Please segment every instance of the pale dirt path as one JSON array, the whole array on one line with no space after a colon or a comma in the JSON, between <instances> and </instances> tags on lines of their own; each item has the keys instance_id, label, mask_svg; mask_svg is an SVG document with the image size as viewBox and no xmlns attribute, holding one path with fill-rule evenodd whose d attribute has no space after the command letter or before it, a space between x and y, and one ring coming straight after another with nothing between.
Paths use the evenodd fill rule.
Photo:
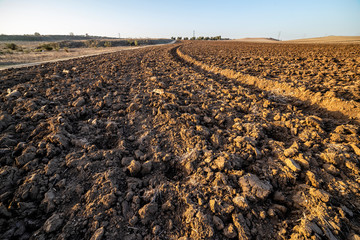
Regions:
<instances>
[{"instance_id":1,"label":"pale dirt path","mask_svg":"<svg viewBox=\"0 0 360 240\"><path fill-rule=\"evenodd\" d=\"M173 44L177 41L175 40L168 43L164 44L144 45L146 46L131 47L113 50L109 51L105 51L100 53L96 53L83 55L70 57L57 59L43 61L30 63L21 64L17 64L11 65L0 66L0 71L12 68L21 68L35 66L48 63L58 62L87 57L96 56L104 54L114 53L115 52L131 50L136 49L144 48L154 46L159 46L169 44Z\"/></svg>"}]
</instances>

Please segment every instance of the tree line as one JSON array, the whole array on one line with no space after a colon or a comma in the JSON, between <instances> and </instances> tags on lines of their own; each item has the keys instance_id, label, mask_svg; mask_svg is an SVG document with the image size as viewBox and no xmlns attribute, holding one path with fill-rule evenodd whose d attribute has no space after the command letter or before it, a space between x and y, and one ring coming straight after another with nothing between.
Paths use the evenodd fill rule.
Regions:
<instances>
[{"instance_id":1,"label":"tree line","mask_svg":"<svg viewBox=\"0 0 360 240\"><path fill-rule=\"evenodd\" d=\"M195 38L197 37L190 37L192 38L184 37L185 38L181 37L171 37L172 40L222 40L221 36L210 37L198 36L200 37Z\"/></svg>"}]
</instances>

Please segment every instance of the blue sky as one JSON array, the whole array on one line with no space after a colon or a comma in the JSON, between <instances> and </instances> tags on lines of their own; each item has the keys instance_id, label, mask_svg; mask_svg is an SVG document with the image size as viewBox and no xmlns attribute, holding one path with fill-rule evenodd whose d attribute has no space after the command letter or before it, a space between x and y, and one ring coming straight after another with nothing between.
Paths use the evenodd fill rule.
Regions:
<instances>
[{"instance_id":1,"label":"blue sky","mask_svg":"<svg viewBox=\"0 0 360 240\"><path fill-rule=\"evenodd\" d=\"M219 35L230 38L255 37L272 37L277 38L279 34L282 40L326 36L330 35L353 36L360 36L360 0L304 0L300 1L290 0L223 0L219 1L209 0L181 0L177 1L169 0L137 0L133 1L95 0L55 0L0 0L0 34L31 34L38 32L42 34L68 34L72 32L77 35L87 34L115 37L120 33L121 37L151 37L192 36L194 29L196 36L214 36Z\"/></svg>"}]
</instances>

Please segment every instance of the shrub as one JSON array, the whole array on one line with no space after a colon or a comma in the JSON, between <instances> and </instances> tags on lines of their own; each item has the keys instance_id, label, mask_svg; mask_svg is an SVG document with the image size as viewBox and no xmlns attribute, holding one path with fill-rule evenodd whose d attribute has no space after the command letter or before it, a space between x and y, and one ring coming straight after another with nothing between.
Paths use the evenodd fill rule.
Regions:
<instances>
[{"instance_id":1,"label":"shrub","mask_svg":"<svg viewBox=\"0 0 360 240\"><path fill-rule=\"evenodd\" d=\"M51 44L42 44L44 45L40 45L39 48L43 50L49 51L53 50L53 48Z\"/></svg>"},{"instance_id":2,"label":"shrub","mask_svg":"<svg viewBox=\"0 0 360 240\"><path fill-rule=\"evenodd\" d=\"M104 47L111 47L112 45L113 44L109 41L108 41L104 43Z\"/></svg>"},{"instance_id":3,"label":"shrub","mask_svg":"<svg viewBox=\"0 0 360 240\"><path fill-rule=\"evenodd\" d=\"M90 48L91 47L97 47L99 42L96 40L87 40L85 43L86 46Z\"/></svg>"},{"instance_id":4,"label":"shrub","mask_svg":"<svg viewBox=\"0 0 360 240\"><path fill-rule=\"evenodd\" d=\"M16 44L12 43L6 43L5 46L5 48L9 49L14 50L18 49L18 46Z\"/></svg>"},{"instance_id":5,"label":"shrub","mask_svg":"<svg viewBox=\"0 0 360 240\"><path fill-rule=\"evenodd\" d=\"M190 40L196 40L196 38L195 37L191 37Z\"/></svg>"},{"instance_id":6,"label":"shrub","mask_svg":"<svg viewBox=\"0 0 360 240\"><path fill-rule=\"evenodd\" d=\"M138 46L139 44L137 40L129 40L127 41L129 46Z\"/></svg>"},{"instance_id":7,"label":"shrub","mask_svg":"<svg viewBox=\"0 0 360 240\"><path fill-rule=\"evenodd\" d=\"M184 40L188 40L188 37L184 37Z\"/></svg>"},{"instance_id":8,"label":"shrub","mask_svg":"<svg viewBox=\"0 0 360 240\"><path fill-rule=\"evenodd\" d=\"M57 52L60 48L59 43L48 43L40 45L36 48L39 50L41 50L52 51L54 48Z\"/></svg>"}]
</instances>

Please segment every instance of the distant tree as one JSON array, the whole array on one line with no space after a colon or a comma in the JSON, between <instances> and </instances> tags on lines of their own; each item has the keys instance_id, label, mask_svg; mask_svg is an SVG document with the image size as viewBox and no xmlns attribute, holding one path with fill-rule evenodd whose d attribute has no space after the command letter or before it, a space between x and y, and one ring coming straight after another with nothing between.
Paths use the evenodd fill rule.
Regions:
<instances>
[{"instance_id":1,"label":"distant tree","mask_svg":"<svg viewBox=\"0 0 360 240\"><path fill-rule=\"evenodd\" d=\"M182 37L177 37L177 40L182 40Z\"/></svg>"},{"instance_id":2,"label":"distant tree","mask_svg":"<svg viewBox=\"0 0 360 240\"><path fill-rule=\"evenodd\" d=\"M16 44L12 43L6 43L5 46L5 48L9 49L14 50L18 49L18 46Z\"/></svg>"},{"instance_id":3,"label":"distant tree","mask_svg":"<svg viewBox=\"0 0 360 240\"><path fill-rule=\"evenodd\" d=\"M210 40L210 37L206 37L203 39L207 40Z\"/></svg>"},{"instance_id":4,"label":"distant tree","mask_svg":"<svg viewBox=\"0 0 360 240\"><path fill-rule=\"evenodd\" d=\"M172 41L173 40L177 39L175 37L171 37Z\"/></svg>"},{"instance_id":5,"label":"distant tree","mask_svg":"<svg viewBox=\"0 0 360 240\"><path fill-rule=\"evenodd\" d=\"M70 36L74 36L74 33L72 32L69 33Z\"/></svg>"},{"instance_id":6,"label":"distant tree","mask_svg":"<svg viewBox=\"0 0 360 240\"><path fill-rule=\"evenodd\" d=\"M35 32L34 35L36 36L40 36L42 35L38 32Z\"/></svg>"},{"instance_id":7,"label":"distant tree","mask_svg":"<svg viewBox=\"0 0 360 240\"><path fill-rule=\"evenodd\" d=\"M188 37L184 37L184 40L188 40Z\"/></svg>"},{"instance_id":8,"label":"distant tree","mask_svg":"<svg viewBox=\"0 0 360 240\"><path fill-rule=\"evenodd\" d=\"M89 37L89 34L87 33L84 35L87 37Z\"/></svg>"},{"instance_id":9,"label":"distant tree","mask_svg":"<svg viewBox=\"0 0 360 240\"><path fill-rule=\"evenodd\" d=\"M221 40L221 36L216 36L216 38L215 36L216 40Z\"/></svg>"},{"instance_id":10,"label":"distant tree","mask_svg":"<svg viewBox=\"0 0 360 240\"><path fill-rule=\"evenodd\" d=\"M196 40L196 38L195 37L191 37L190 40Z\"/></svg>"},{"instance_id":11,"label":"distant tree","mask_svg":"<svg viewBox=\"0 0 360 240\"><path fill-rule=\"evenodd\" d=\"M204 37L202 36L200 36L196 39L199 40L204 40Z\"/></svg>"}]
</instances>

